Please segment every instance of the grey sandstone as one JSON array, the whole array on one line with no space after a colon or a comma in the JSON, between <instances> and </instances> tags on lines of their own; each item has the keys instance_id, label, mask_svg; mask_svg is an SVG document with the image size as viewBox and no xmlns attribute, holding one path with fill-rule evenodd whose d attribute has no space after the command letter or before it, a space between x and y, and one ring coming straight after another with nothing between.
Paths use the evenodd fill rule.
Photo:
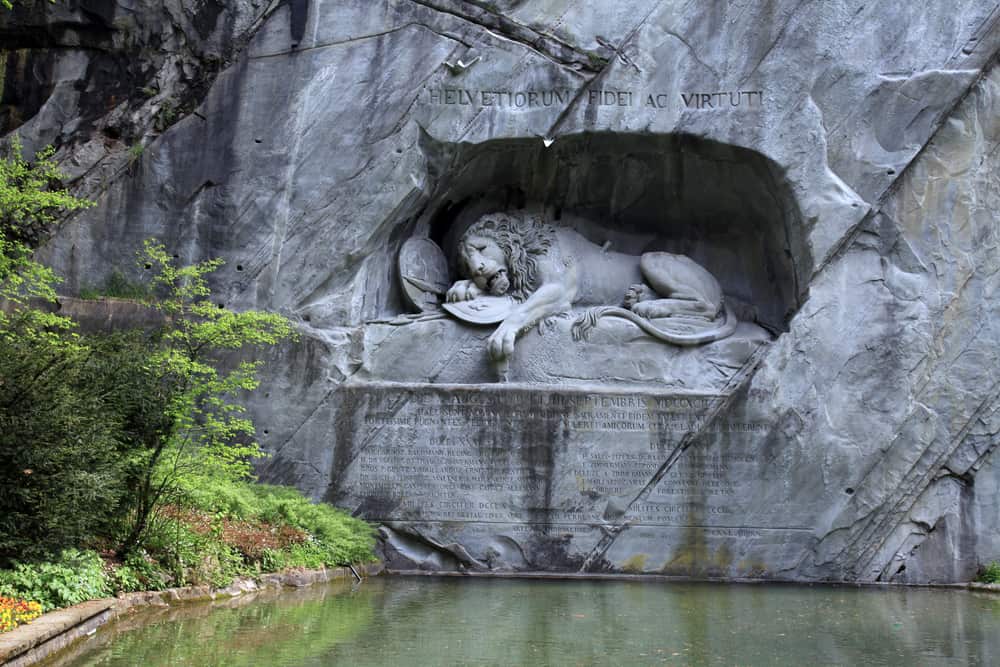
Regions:
<instances>
[{"instance_id":1,"label":"grey sandstone","mask_svg":"<svg viewBox=\"0 0 1000 667\"><path fill-rule=\"evenodd\" d=\"M920 582L964 581L1000 553L1000 308L996 304L1000 267L1000 9L985 0L926 3L750 1L720 3L409 0L206 3L195 13L179 2L120 1L25 9L0 17L0 35L25 35L6 52L7 82L0 123L32 149L56 140L63 165L99 204L65 225L41 253L75 291L131 264L144 238L159 237L180 260L226 259L213 288L223 306L277 310L296 320L302 339L268 354L266 383L249 404L269 458L258 467L262 480L293 485L380 524L382 551L390 569L660 573L695 577ZM484 220L505 220L515 250L481 234ZM528 255L535 268L515 280L510 252ZM130 84L111 91L117 66Z\"/></svg>"}]
</instances>

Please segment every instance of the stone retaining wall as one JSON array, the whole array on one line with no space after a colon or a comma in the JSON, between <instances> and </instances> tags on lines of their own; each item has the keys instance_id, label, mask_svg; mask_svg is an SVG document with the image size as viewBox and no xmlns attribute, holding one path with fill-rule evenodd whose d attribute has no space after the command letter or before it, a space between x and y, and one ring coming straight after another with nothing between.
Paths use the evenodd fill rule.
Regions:
<instances>
[{"instance_id":1,"label":"stone retaining wall","mask_svg":"<svg viewBox=\"0 0 1000 667\"><path fill-rule=\"evenodd\" d=\"M354 577L349 567L313 570L297 570L263 575L257 578L240 578L227 587L194 586L154 591L127 593L115 598L88 601L71 607L50 612L32 622L0 636L0 664L4 667L25 667L36 663L82 638L93 634L101 626L137 608L232 598L262 590L285 587L301 587ZM362 577L379 575L383 568L380 564L360 565L355 568Z\"/></svg>"}]
</instances>

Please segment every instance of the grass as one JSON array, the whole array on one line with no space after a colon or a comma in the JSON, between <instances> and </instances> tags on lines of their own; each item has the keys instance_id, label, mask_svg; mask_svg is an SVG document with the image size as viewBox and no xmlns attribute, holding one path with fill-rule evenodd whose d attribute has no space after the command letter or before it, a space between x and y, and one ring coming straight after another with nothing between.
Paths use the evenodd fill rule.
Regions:
<instances>
[{"instance_id":1,"label":"grass","mask_svg":"<svg viewBox=\"0 0 1000 667\"><path fill-rule=\"evenodd\" d=\"M105 297L138 300L144 299L149 296L149 288L141 282L131 281L119 270L114 270L107 278L101 286L85 285L79 291L79 297L88 300L96 300Z\"/></svg>"},{"instance_id":2,"label":"grass","mask_svg":"<svg viewBox=\"0 0 1000 667\"><path fill-rule=\"evenodd\" d=\"M129 164L135 163L137 161L141 158L145 150L145 146L139 141L128 148L128 158Z\"/></svg>"}]
</instances>

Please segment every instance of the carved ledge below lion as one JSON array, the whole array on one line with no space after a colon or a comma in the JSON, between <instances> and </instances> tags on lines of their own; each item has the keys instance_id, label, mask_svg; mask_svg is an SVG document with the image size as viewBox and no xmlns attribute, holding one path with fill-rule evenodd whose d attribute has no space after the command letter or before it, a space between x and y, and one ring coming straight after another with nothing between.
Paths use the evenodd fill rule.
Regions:
<instances>
[{"instance_id":1,"label":"carved ledge below lion","mask_svg":"<svg viewBox=\"0 0 1000 667\"><path fill-rule=\"evenodd\" d=\"M756 324L740 322L734 334L723 340L699 347L666 347L625 320L606 320L586 340L574 341L572 334L574 315L550 320L547 325L534 327L522 336L510 361L508 381L560 385L597 384L619 386L642 386L680 391L705 392L721 391L757 348L772 339L767 332ZM362 366L354 380L471 384L497 382L496 369L483 350L493 330L442 318L399 326L380 324L366 326Z\"/></svg>"}]
</instances>

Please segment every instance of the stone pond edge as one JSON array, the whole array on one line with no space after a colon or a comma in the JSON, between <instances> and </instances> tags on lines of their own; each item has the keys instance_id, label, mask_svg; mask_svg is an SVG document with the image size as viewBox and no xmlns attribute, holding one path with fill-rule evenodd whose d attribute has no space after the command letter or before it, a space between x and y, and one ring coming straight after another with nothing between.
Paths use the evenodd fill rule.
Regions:
<instances>
[{"instance_id":1,"label":"stone pond edge","mask_svg":"<svg viewBox=\"0 0 1000 667\"><path fill-rule=\"evenodd\" d=\"M293 570L237 579L228 586L219 588L203 585L122 594L115 598L92 600L44 614L33 621L0 635L0 667L25 667L33 665L82 638L92 635L98 628L131 610L153 606L168 606L181 603L227 599L263 590L286 587L297 588L355 577L350 566L312 570ZM362 577L376 576L385 570L381 562L352 567Z\"/></svg>"}]
</instances>

